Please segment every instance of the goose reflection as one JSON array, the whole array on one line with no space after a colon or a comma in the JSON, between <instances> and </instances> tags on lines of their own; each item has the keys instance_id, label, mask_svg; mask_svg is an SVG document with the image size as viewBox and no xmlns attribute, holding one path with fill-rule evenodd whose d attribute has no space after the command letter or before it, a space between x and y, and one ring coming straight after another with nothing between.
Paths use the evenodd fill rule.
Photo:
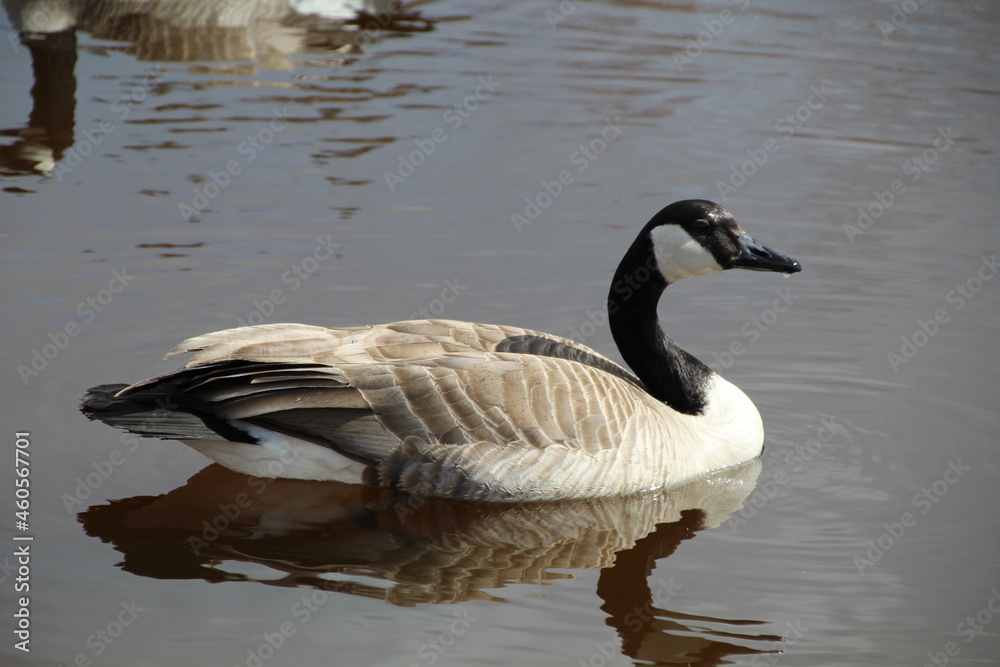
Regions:
<instances>
[{"instance_id":1,"label":"goose reflection","mask_svg":"<svg viewBox=\"0 0 1000 667\"><path fill-rule=\"evenodd\" d=\"M716 527L740 507L753 488L761 467L757 460L676 489L631 497L527 504L494 504L422 499L382 489L326 482L262 479L244 476L214 464L196 474L183 486L158 497L135 497L92 507L78 515L87 534L110 544L125 556L119 567L133 574L160 579L200 579L210 582L251 582L280 587L302 587L379 599L400 606L480 600L504 601L500 590L515 583L542 585L574 577L564 570L601 569L597 590L608 622L620 635L624 653L634 659L667 664L717 665L730 655L768 653L780 637L752 632L762 621L695 616L665 609L670 597L670 583L648 581L655 564L700 530Z\"/></svg>"},{"instance_id":2,"label":"goose reflection","mask_svg":"<svg viewBox=\"0 0 1000 667\"><path fill-rule=\"evenodd\" d=\"M331 54L343 60L325 64L347 64L346 60L386 34L431 31L435 24L398 0L228 0L219 3L202 0L2 0L10 22L18 34L10 37L13 49L26 48L31 58L35 83L31 90L33 106L26 126L0 130L0 135L17 139L0 147L0 173L10 175L34 173L49 176L75 143L77 32L87 33L96 39L122 42L122 46L103 46L98 50L121 51L148 62L232 63L217 72L241 75L252 73L255 69L288 70L294 66L293 54L313 53L329 61Z\"/></svg>"}]
</instances>

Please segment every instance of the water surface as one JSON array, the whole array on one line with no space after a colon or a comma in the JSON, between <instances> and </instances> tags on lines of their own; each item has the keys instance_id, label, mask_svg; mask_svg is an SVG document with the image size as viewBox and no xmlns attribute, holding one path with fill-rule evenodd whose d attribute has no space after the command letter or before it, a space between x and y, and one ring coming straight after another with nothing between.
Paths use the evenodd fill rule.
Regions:
<instances>
[{"instance_id":1,"label":"water surface","mask_svg":"<svg viewBox=\"0 0 1000 667\"><path fill-rule=\"evenodd\" d=\"M0 52L3 296L4 437L12 451L16 432L31 432L31 529L6 533L31 534L31 653L2 643L5 664L69 664L79 656L102 665L490 665L763 664L854 665L992 664L996 660L1000 546L993 510L1000 486L997 403L997 117L1000 11L990 3L796 2L425 2L398 16L332 10L322 3L219 3L11 2ZM161 356L186 336L249 322L295 321L337 326L429 315L518 325L571 336L619 359L601 312L610 276L637 229L666 203L693 196L723 202L752 234L804 264L796 277L734 272L672 286L660 307L665 329L683 345L746 390L763 414L768 437L762 461L669 494L619 501L501 509L407 501L358 488L282 481L257 488L176 442L134 441L77 414L77 398L91 384L132 381L176 367ZM1 573L4 609L16 610L14 576ZM0 479L0 497L13 508L13 472ZM253 495L254 509L231 510L241 492Z\"/></svg>"}]
</instances>

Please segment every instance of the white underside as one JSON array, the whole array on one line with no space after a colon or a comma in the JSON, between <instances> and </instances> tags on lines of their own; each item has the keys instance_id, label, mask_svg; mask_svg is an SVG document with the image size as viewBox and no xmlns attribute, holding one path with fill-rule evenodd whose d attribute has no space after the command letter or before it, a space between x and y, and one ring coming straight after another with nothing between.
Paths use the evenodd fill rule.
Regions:
<instances>
[{"instance_id":1,"label":"white underside","mask_svg":"<svg viewBox=\"0 0 1000 667\"><path fill-rule=\"evenodd\" d=\"M241 429L246 431L259 440L259 444L236 443L222 440L184 440L183 442L197 451L227 468L244 474L266 478L282 478L360 483L365 465L337 453L329 448L242 422L233 422Z\"/></svg>"},{"instance_id":2,"label":"white underside","mask_svg":"<svg viewBox=\"0 0 1000 667\"><path fill-rule=\"evenodd\" d=\"M641 443L639 447L663 447L664 443L658 440L666 431L672 435L662 479L657 473L654 477L672 485L752 459L759 455L763 441L763 427L759 413L748 397L736 386L716 374L707 390L708 403L704 414L695 416L672 413L672 426L640 438L653 438L655 442ZM235 420L233 424L259 439L259 444L236 443L220 440L184 440L186 444L209 458L234 471L262 478L282 478L361 483L365 465L341 455L329 448ZM610 470L619 456L612 451L608 451L609 461L599 465ZM505 474L512 479L518 479L518 471L508 470Z\"/></svg>"},{"instance_id":3,"label":"white underside","mask_svg":"<svg viewBox=\"0 0 1000 667\"><path fill-rule=\"evenodd\" d=\"M707 390L707 404L703 414L696 416L682 416L690 425L692 436L683 448L682 464L678 466L680 470L686 469L690 478L708 471L723 469L753 459L761 453L764 437L763 424L758 410L742 390L718 375L714 375Z\"/></svg>"}]
</instances>

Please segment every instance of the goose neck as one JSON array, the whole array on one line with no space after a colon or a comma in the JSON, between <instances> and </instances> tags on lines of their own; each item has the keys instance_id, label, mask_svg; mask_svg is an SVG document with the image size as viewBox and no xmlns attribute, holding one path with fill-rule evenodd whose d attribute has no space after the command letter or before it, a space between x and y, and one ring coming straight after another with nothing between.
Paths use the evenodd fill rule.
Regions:
<instances>
[{"instance_id":1,"label":"goose neck","mask_svg":"<svg viewBox=\"0 0 1000 667\"><path fill-rule=\"evenodd\" d=\"M659 300L668 284L656 267L654 259L635 261L636 253L630 250L616 272L609 294L608 305L610 327L617 346L625 361L643 383L648 393L677 411L693 415L702 414L706 405L706 389L713 371L681 348L662 329L656 312Z\"/></svg>"}]
</instances>

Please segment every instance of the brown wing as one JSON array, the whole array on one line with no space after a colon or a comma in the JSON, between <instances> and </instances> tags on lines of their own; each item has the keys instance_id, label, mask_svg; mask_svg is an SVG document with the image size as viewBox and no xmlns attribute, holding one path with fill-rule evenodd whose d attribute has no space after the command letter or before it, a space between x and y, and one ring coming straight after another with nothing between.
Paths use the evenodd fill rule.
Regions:
<instances>
[{"instance_id":1,"label":"brown wing","mask_svg":"<svg viewBox=\"0 0 1000 667\"><path fill-rule=\"evenodd\" d=\"M647 440L662 407L644 391L632 374L605 357L574 341L519 328L438 320L416 320L369 327L334 329L296 324L276 324L227 330L189 339L169 353L196 352L185 369L134 385L120 392L121 397L167 385L227 420L244 420L321 443L378 468L380 481L440 496L442 485L458 490L488 477L494 487L555 482L554 471L570 474L580 486L601 487L603 470L591 459L658 458L656 452L642 452L631 444ZM660 461L634 460L640 467L658 468Z\"/></svg>"}]
</instances>

